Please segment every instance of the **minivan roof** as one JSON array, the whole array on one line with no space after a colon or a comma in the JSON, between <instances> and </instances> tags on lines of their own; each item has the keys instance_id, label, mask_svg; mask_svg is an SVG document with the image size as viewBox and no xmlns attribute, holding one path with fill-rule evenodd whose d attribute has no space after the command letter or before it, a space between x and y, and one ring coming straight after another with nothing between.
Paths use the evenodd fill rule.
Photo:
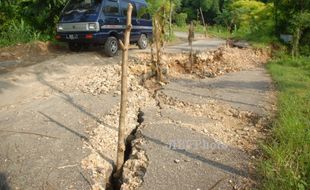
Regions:
<instances>
[{"instance_id":1,"label":"minivan roof","mask_svg":"<svg viewBox=\"0 0 310 190\"><path fill-rule=\"evenodd\" d=\"M128 0L130 1L140 3L146 4L146 1L144 0Z\"/></svg>"}]
</instances>

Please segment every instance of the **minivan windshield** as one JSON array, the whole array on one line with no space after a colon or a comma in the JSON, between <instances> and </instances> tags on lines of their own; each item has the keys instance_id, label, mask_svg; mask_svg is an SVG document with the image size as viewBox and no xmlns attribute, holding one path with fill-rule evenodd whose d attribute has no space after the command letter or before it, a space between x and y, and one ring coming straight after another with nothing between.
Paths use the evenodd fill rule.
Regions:
<instances>
[{"instance_id":1,"label":"minivan windshield","mask_svg":"<svg viewBox=\"0 0 310 190\"><path fill-rule=\"evenodd\" d=\"M100 8L100 3L101 5L102 0L70 0L70 1L66 7L64 11L64 14L70 14L73 12L77 12L93 14L99 12Z\"/></svg>"}]
</instances>

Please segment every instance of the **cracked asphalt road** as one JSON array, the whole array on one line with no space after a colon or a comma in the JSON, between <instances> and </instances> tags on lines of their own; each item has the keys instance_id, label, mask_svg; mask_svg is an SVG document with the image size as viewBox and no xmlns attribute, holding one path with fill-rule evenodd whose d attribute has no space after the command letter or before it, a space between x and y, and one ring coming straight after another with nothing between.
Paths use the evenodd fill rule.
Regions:
<instances>
[{"instance_id":1,"label":"cracked asphalt road","mask_svg":"<svg viewBox=\"0 0 310 190\"><path fill-rule=\"evenodd\" d=\"M80 162L91 152L82 145L89 139L87 124L100 122L100 117L110 111L119 101L118 96L111 94L94 96L73 88L66 89L64 81L73 76L83 75L84 71L99 66L120 63L120 57L108 58L97 52L84 52L80 53L64 53L27 66L23 66L23 61L19 60L13 68L0 75L0 189L22 189L26 190L41 189L90 189L93 183L90 179L90 173L82 168ZM219 40L216 45L207 41L197 41L197 47L201 48L202 46L215 48L224 42ZM182 44L178 50L173 47L168 47L175 52L182 52L187 44ZM1 67L6 67L9 61L0 62ZM131 50L132 54L143 51Z\"/></svg>"}]
</instances>

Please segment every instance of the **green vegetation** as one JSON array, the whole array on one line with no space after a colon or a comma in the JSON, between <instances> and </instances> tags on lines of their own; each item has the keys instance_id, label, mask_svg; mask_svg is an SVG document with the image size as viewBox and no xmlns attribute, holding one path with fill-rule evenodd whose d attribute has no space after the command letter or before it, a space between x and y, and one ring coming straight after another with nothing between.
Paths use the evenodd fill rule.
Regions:
<instances>
[{"instance_id":1,"label":"green vegetation","mask_svg":"<svg viewBox=\"0 0 310 190\"><path fill-rule=\"evenodd\" d=\"M176 25L182 27L182 26L186 26L187 14L185 13L180 13L176 15L175 21Z\"/></svg>"},{"instance_id":2,"label":"green vegetation","mask_svg":"<svg viewBox=\"0 0 310 190\"><path fill-rule=\"evenodd\" d=\"M208 26L208 33L219 37L243 39L251 41L255 44L260 43L265 44L272 43L279 40L280 34L289 34L293 35L293 42L287 45L291 48L291 53L296 56L300 54L305 55L309 55L310 51L310 1L298 0L293 1L291 0L227 0L147 0L151 8L147 10L153 14L161 9L165 22L174 23L185 32L189 29L183 29L189 23L193 21L197 24L196 31L204 33L204 27L199 26L202 22L202 15ZM18 43L24 43L35 40L50 40L54 38L55 28L60 12L68 0L0 0L0 31L1 37L0 42L0 46L12 45ZM170 23L166 30L166 34L172 35L171 28ZM170 36L165 39L171 39Z\"/></svg>"},{"instance_id":3,"label":"green vegetation","mask_svg":"<svg viewBox=\"0 0 310 190\"><path fill-rule=\"evenodd\" d=\"M3 46L13 45L19 43L25 43L30 42L36 40L52 40L55 32L55 25L58 20L59 14L63 7L66 0L0 0L0 36L1 34L0 43L0 47Z\"/></svg>"},{"instance_id":4,"label":"green vegetation","mask_svg":"<svg viewBox=\"0 0 310 190\"><path fill-rule=\"evenodd\" d=\"M45 39L41 36L41 33L36 31L29 25L23 20L17 21L19 20L13 20L7 28L2 32L1 31L1 36L3 36L4 37L0 39L0 45L6 46L14 44L32 42L30 41L41 40Z\"/></svg>"},{"instance_id":5,"label":"green vegetation","mask_svg":"<svg viewBox=\"0 0 310 190\"><path fill-rule=\"evenodd\" d=\"M305 190L310 188L310 57L291 58L287 56L283 56L280 58L275 59L268 64L268 69L272 75L277 87L279 91L278 100L278 115L272 126L272 136L269 142L266 143L264 147L266 159L262 160L262 164L261 171L264 177L263 182L263 189L269 190L271 189L292 190Z\"/></svg>"}]
</instances>

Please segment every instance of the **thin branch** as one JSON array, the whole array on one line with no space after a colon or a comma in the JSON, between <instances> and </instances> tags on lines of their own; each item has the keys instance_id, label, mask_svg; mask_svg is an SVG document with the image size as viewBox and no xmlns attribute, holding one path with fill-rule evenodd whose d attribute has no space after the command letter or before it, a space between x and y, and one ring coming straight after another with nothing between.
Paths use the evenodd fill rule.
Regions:
<instances>
[{"instance_id":1,"label":"thin branch","mask_svg":"<svg viewBox=\"0 0 310 190\"><path fill-rule=\"evenodd\" d=\"M119 44L121 49L123 50L121 51L125 51L126 49L126 48L123 42L121 41L123 40L119 40Z\"/></svg>"}]
</instances>

